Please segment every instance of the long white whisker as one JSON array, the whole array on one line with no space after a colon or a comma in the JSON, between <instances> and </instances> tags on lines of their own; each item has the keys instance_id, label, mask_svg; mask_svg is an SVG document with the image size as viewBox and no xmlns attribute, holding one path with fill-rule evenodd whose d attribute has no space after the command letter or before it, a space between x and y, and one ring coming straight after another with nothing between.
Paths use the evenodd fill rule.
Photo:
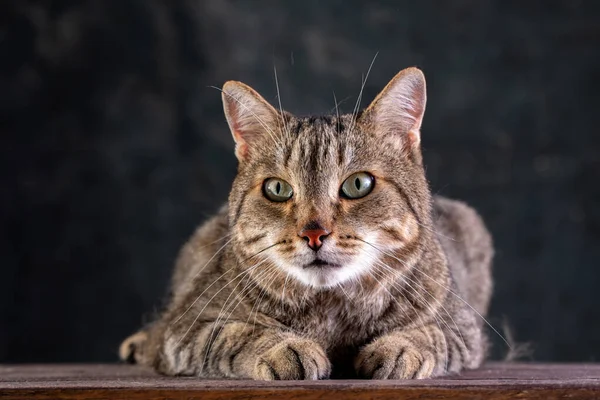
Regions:
<instances>
[{"instance_id":1,"label":"long white whisker","mask_svg":"<svg viewBox=\"0 0 600 400\"><path fill-rule=\"evenodd\" d=\"M224 276L231 271L237 267L234 266L226 271L212 282L212 283L203 290L190 305L179 317L172 322L172 325L180 321L186 314L197 302L206 291L215 284Z\"/></svg>"},{"instance_id":2,"label":"long white whisker","mask_svg":"<svg viewBox=\"0 0 600 400\"><path fill-rule=\"evenodd\" d=\"M278 275L278 271L276 267L273 273L268 277L270 278L265 278L265 285L262 287L260 297L256 303L254 304L256 305L260 304L266 293L271 284L274 282ZM257 306L254 316L253 325L253 333L256 326L256 318L257 318L259 310ZM249 316L251 316L252 312L252 310L250 314ZM254 310L254 305L253 308Z\"/></svg>"},{"instance_id":3,"label":"long white whisker","mask_svg":"<svg viewBox=\"0 0 600 400\"><path fill-rule=\"evenodd\" d=\"M512 348L508 341L499 333L497 329L493 327L485 317L465 300L459 295L445 285L439 282L425 272L421 268L419 270L422 274L430 279L435 283L449 292L466 305L472 310L493 330L505 343L511 350ZM381 252L389 256L402 263L402 261L392 254L380 249L374 245L366 241L359 239L361 241Z\"/></svg>"},{"instance_id":4,"label":"long white whisker","mask_svg":"<svg viewBox=\"0 0 600 400\"><path fill-rule=\"evenodd\" d=\"M194 276L193 279L195 279L218 254L229 244L233 241L233 238L231 238L217 250L217 251L203 266Z\"/></svg>"},{"instance_id":5,"label":"long white whisker","mask_svg":"<svg viewBox=\"0 0 600 400\"><path fill-rule=\"evenodd\" d=\"M440 237L442 237L455 242L462 242L452 237L447 236L426 225L419 223L421 222L415 221L416 224L422 227L432 233Z\"/></svg>"},{"instance_id":6,"label":"long white whisker","mask_svg":"<svg viewBox=\"0 0 600 400\"><path fill-rule=\"evenodd\" d=\"M229 295L225 301L214 323L215 325L221 320L221 316L224 312L226 313L233 304L246 290L250 291L253 286L251 286L264 276L266 270L270 270L270 268L266 268L268 269L262 271L258 273L254 280L252 279L250 274L246 274L248 275L244 278L248 278L249 282L245 284L243 288L241 289L239 293L236 293L236 288L240 285L242 281L241 281L234 287ZM230 303L229 300L234 293L236 297ZM242 297L240 301L244 298Z\"/></svg>"},{"instance_id":7,"label":"long white whisker","mask_svg":"<svg viewBox=\"0 0 600 400\"><path fill-rule=\"evenodd\" d=\"M213 340L208 344L204 359L202 365L205 365L206 359L212 348L220 333L220 331L216 336L214 333L220 320L221 320L221 316L228 312L238 298L241 297L237 304L231 311L228 315L223 326L225 325L235 310L241 303L245 297L252 289L252 284L255 283L257 278L254 280L251 279L250 274L246 276L249 280L249 282L245 284L243 289L237 294L236 291L237 287L241 284L242 280L234 287L229 295L223 304L219 313L215 321L213 321L213 328L208 336L209 340L214 334ZM236 293L236 297L230 301L231 296ZM265 271L261 271L257 276L258 277Z\"/></svg>"},{"instance_id":8,"label":"long white whisker","mask_svg":"<svg viewBox=\"0 0 600 400\"><path fill-rule=\"evenodd\" d=\"M274 64L274 74L276 86L278 102L279 104L280 114L282 122L282 131L286 132L287 136L290 137L291 135L288 128L284 117L281 99L280 91L276 66Z\"/></svg>"},{"instance_id":9,"label":"long white whisker","mask_svg":"<svg viewBox=\"0 0 600 400\"><path fill-rule=\"evenodd\" d=\"M369 67L365 78L362 82L360 91L354 109L352 116L352 124L350 130L349 128L349 132L352 132L355 127L356 123L356 117L359 110L363 92L365 86L371 70L377 57L379 53L378 51L373 58L371 63Z\"/></svg>"},{"instance_id":10,"label":"long white whisker","mask_svg":"<svg viewBox=\"0 0 600 400\"><path fill-rule=\"evenodd\" d=\"M232 267L224 273L212 283L199 295L196 298L190 305L173 323L176 323L194 306L204 293L226 274L230 271L236 267ZM233 239L231 239L223 245L217 251L204 265L196 274L193 279L195 279L218 254L222 251L224 247L228 245Z\"/></svg>"},{"instance_id":11,"label":"long white whisker","mask_svg":"<svg viewBox=\"0 0 600 400\"><path fill-rule=\"evenodd\" d=\"M266 261L266 259L261 261L247 270L239 274L226 284L212 296L199 312L186 331L178 341L175 347L177 347L190 331L195 323L196 323L200 316L213 299L221 292L231 283L233 282L239 277L249 273L251 271Z\"/></svg>"},{"instance_id":12,"label":"long white whisker","mask_svg":"<svg viewBox=\"0 0 600 400\"><path fill-rule=\"evenodd\" d=\"M264 280L265 282L277 273L277 267L273 265L270 265L271 268L267 269L265 274L260 277L260 280ZM254 302L254 303L246 319L244 327L244 332L247 327L249 321L253 313L255 308L259 303L260 299ZM237 308L241 302L250 292L252 290L260 286L260 282L259 282L258 278L255 278L255 283L244 295L236 307ZM259 296L261 295L264 289L261 287L259 292ZM254 332L254 326L253 329ZM258 308L257 311L258 313Z\"/></svg>"},{"instance_id":13,"label":"long white whisker","mask_svg":"<svg viewBox=\"0 0 600 400\"><path fill-rule=\"evenodd\" d=\"M220 238L206 244L202 246L196 247L194 248L197 249L201 249L209 246L219 242L233 235L233 233L230 233Z\"/></svg>"},{"instance_id":14,"label":"long white whisker","mask_svg":"<svg viewBox=\"0 0 600 400\"><path fill-rule=\"evenodd\" d=\"M335 92L332 94L334 95L335 107L331 108L328 112L330 115L334 110L339 116L339 108L338 110L339 105L343 104L344 102L350 98L350 96L348 96L338 102L336 99Z\"/></svg>"},{"instance_id":15,"label":"long white whisker","mask_svg":"<svg viewBox=\"0 0 600 400\"><path fill-rule=\"evenodd\" d=\"M286 285L290 275L290 272L287 272L286 274L286 278L285 278L283 287L282 292L281 298L282 304L282 308L284 307L284 303L285 293Z\"/></svg>"},{"instance_id":16,"label":"long white whisker","mask_svg":"<svg viewBox=\"0 0 600 400\"><path fill-rule=\"evenodd\" d=\"M262 301L263 293L266 293L265 284L259 289L259 296L253 305L247 317L244 329L245 329L254 311L258 304ZM264 281L265 283L272 279L271 278L275 279L278 271L278 267L272 264L265 274L260 277L260 280ZM260 286L258 278L255 278L256 283L253 288ZM254 325L253 330L254 332ZM258 313L258 308L257 311Z\"/></svg>"},{"instance_id":17,"label":"long white whisker","mask_svg":"<svg viewBox=\"0 0 600 400\"><path fill-rule=\"evenodd\" d=\"M448 368L448 343L445 337L444 331L440 325L440 320L447 329L449 333L452 334L463 343L464 348L469 352L461 332L456 323L452 317L439 301L437 301L428 291L424 290L434 301L444 308L447 314L453 322L459 335L457 335L445 320L438 315L432 303L425 298L422 294L411 285L408 281L404 280L404 282L410 290L422 300L429 309L444 338L444 344L446 349L445 370ZM380 266L385 267L387 271L391 273L394 277L402 279L407 277L401 275L396 271L384 263L380 263ZM391 283L399 290L400 290L396 283Z\"/></svg>"},{"instance_id":18,"label":"long white whisker","mask_svg":"<svg viewBox=\"0 0 600 400\"><path fill-rule=\"evenodd\" d=\"M308 284L301 299L300 305L300 309L303 309L307 300L308 300L309 291L311 288Z\"/></svg>"},{"instance_id":19,"label":"long white whisker","mask_svg":"<svg viewBox=\"0 0 600 400\"><path fill-rule=\"evenodd\" d=\"M344 289L341 283L338 283L337 286L343 293L346 297L350 303L354 303L353 301Z\"/></svg>"},{"instance_id":20,"label":"long white whisker","mask_svg":"<svg viewBox=\"0 0 600 400\"><path fill-rule=\"evenodd\" d=\"M427 303L429 303L425 297L414 288L408 281L409 281L416 285L428 295L435 302L444 310L453 323L460 338L464 346L468 352L468 348L460 330L454 319L448 311L441 301L437 300L427 289L416 280L411 278L407 275L402 275L397 271L396 271L388 265L379 261L377 262L383 267L384 267L395 276L405 281L405 282L414 292L416 294ZM451 328L446 322L446 327L452 332ZM434 308L430 306L430 310L435 314ZM406 265L405 263L402 264Z\"/></svg>"},{"instance_id":21,"label":"long white whisker","mask_svg":"<svg viewBox=\"0 0 600 400\"><path fill-rule=\"evenodd\" d=\"M425 299L425 303L432 312L432 315L436 324L442 333L442 336L444 340L444 344L446 348L446 355L445 370L447 370L448 354L448 343L446 338L440 325L437 317L430 304ZM412 306L414 310L414 307L408 299L397 286L396 287L392 281L393 286L405 300L407 304ZM382 285L372 273L371 275L388 293L393 300L400 306L400 304L393 296L389 290ZM417 312L414 313L417 315L421 322L421 326L426 326L423 317ZM386 276L384 272L377 269L373 270L376 271L383 275L384 279ZM433 341L429 334L425 332L429 340Z\"/></svg>"},{"instance_id":22,"label":"long white whisker","mask_svg":"<svg viewBox=\"0 0 600 400\"><path fill-rule=\"evenodd\" d=\"M336 96L335 91L332 91L334 99L335 107L335 109L337 117L336 130L339 135L340 131L339 133L340 122L340 117L337 99Z\"/></svg>"},{"instance_id":23,"label":"long white whisker","mask_svg":"<svg viewBox=\"0 0 600 400\"><path fill-rule=\"evenodd\" d=\"M251 291L259 285L261 280L267 277L267 274L270 278L272 272L277 270L275 269L277 268L274 264L271 264L261 272L259 272L252 280L248 274L245 278L249 278L249 281L240 292L239 292L224 312L227 312L233 303L237 300L236 306L232 309L227 318L226 321L230 318L232 314ZM251 310L250 315L253 314ZM249 318L247 318L246 325Z\"/></svg>"}]
</instances>

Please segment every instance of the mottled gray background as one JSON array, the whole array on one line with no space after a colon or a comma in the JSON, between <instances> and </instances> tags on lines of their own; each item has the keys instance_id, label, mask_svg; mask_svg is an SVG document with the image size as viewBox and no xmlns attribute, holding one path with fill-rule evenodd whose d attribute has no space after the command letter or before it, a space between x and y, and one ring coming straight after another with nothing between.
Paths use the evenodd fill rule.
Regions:
<instances>
[{"instance_id":1,"label":"mottled gray background","mask_svg":"<svg viewBox=\"0 0 600 400\"><path fill-rule=\"evenodd\" d=\"M160 306L177 249L196 226L225 201L236 167L232 142L222 114L219 92L209 87L233 78L249 83L272 101L277 101L272 66L277 65L284 108L297 113L322 113L334 108L333 89L346 111L352 111L363 75L376 52L380 51L362 97L366 104L399 69L416 64L426 72L430 97L423 129L423 149L433 191L466 200L479 209L492 230L498 251L495 264L496 292L489 320L499 327L507 319L517 340L534 343L534 360L588 361L600 359L600 207L599 117L600 95L600 2L594 1L310 1L262 2L219 0L169 1L151 0L40 1L6 0L0 6L0 362L115 361L118 341L141 324L143 317ZM496 355L506 350L498 343Z\"/></svg>"}]
</instances>

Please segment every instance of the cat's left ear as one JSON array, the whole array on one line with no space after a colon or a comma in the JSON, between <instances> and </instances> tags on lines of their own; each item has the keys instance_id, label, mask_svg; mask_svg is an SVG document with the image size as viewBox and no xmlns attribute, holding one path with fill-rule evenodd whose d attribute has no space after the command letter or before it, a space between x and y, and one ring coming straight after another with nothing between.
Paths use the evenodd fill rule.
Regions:
<instances>
[{"instance_id":1,"label":"cat's left ear","mask_svg":"<svg viewBox=\"0 0 600 400\"><path fill-rule=\"evenodd\" d=\"M236 156L240 162L247 160L254 151L258 151L262 144L267 140L275 140L275 132L277 131L278 113L263 97L250 87L238 81L229 81L224 84L222 91L222 98L225 115L236 145Z\"/></svg>"},{"instance_id":2,"label":"cat's left ear","mask_svg":"<svg viewBox=\"0 0 600 400\"><path fill-rule=\"evenodd\" d=\"M424 74L417 68L407 68L398 73L379 94L364 112L362 117L370 123L378 133L386 135L393 135L401 141L404 148L418 149L420 141L420 130L426 104L426 86Z\"/></svg>"}]
</instances>

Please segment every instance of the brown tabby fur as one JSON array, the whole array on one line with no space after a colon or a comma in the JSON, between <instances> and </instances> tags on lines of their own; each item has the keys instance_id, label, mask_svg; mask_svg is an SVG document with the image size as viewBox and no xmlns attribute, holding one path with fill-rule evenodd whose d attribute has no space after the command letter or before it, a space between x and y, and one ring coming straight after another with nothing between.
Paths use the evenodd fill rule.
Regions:
<instances>
[{"instance_id":1,"label":"brown tabby fur","mask_svg":"<svg viewBox=\"0 0 600 400\"><path fill-rule=\"evenodd\" d=\"M425 81L422 72L411 67L399 73L365 111L356 114L301 118L277 111L248 86L238 82L227 82L222 90L225 113L236 143L239 170L226 207L198 229L182 250L175 268L168 306L159 319L123 342L120 351L121 358L153 367L163 374L218 378L287 379L320 379L339 376L384 379L425 378L480 366L487 350L481 323L491 295L490 265L492 256L491 238L477 213L463 203L431 195L425 178L420 149L420 128L426 102ZM365 170L375 177L374 191L361 199L349 199L340 196L340 185L349 175ZM286 180L294 189L293 197L285 202L271 202L263 194L262 183L271 176ZM319 225L331 231L319 252L310 249L298 232L308 224ZM338 267L306 267L318 256Z\"/></svg>"}]
</instances>

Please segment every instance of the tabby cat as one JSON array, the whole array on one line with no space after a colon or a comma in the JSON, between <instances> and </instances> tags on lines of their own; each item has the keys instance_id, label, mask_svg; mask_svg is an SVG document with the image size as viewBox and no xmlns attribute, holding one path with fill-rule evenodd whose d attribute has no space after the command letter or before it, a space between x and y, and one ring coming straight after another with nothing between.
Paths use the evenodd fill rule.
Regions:
<instances>
[{"instance_id":1,"label":"tabby cat","mask_svg":"<svg viewBox=\"0 0 600 400\"><path fill-rule=\"evenodd\" d=\"M221 89L225 115L234 139L239 167L227 204L219 213L199 228L180 252L174 271L169 302L164 312L153 322L124 341L120 349L120 358L152 367L164 374L219 378L245 378L266 380L321 379L332 377L360 377L378 379L416 379L432 377L480 366L485 356L487 342L482 328L492 289L490 267L493 250L490 235L476 212L461 202L431 195L424 173L420 148L420 130L426 103L426 82L420 69L409 68L399 72L367 108L354 114L298 117L268 104L259 94L243 83L230 81Z\"/></svg>"}]
</instances>

